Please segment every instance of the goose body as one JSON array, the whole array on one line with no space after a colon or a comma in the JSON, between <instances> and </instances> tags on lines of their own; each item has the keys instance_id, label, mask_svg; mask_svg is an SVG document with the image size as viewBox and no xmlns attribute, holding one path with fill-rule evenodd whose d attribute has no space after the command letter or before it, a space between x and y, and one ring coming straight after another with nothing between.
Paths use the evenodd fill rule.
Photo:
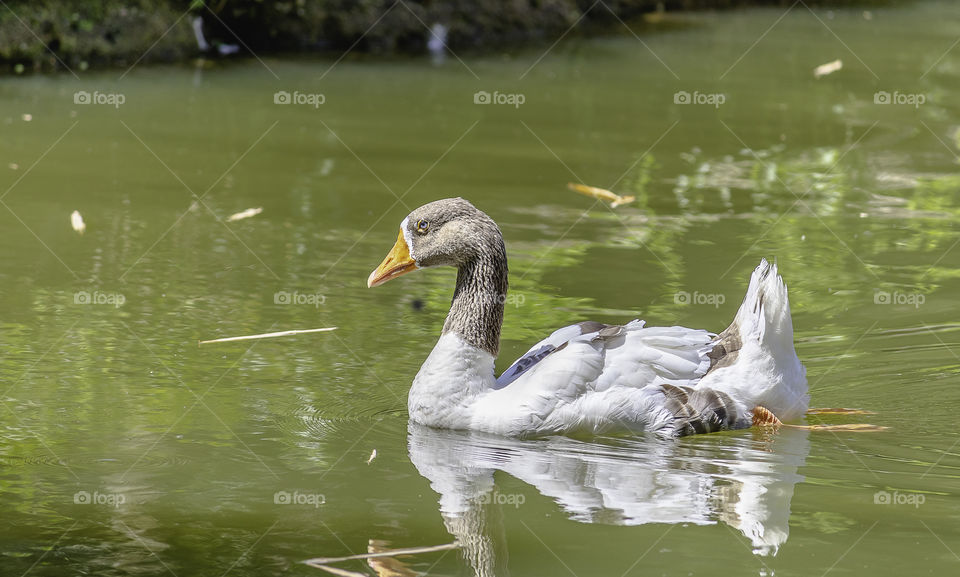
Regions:
<instances>
[{"instance_id":1,"label":"goose body","mask_svg":"<svg viewBox=\"0 0 960 577\"><path fill-rule=\"evenodd\" d=\"M805 370L795 354L787 290L774 265L763 260L752 274L745 298L732 324L719 334L683 327L648 327L639 319L621 326L586 322L563 327L538 343L497 378L494 373L507 286L507 262L502 236L495 222L464 199L444 199L417 208L403 222L395 247L367 281L372 287L419 268L447 265L458 268L457 286L441 336L414 379L407 399L410 419L423 425L451 429L467 429L515 437L557 434L605 434L646 430L672 436L749 427L753 408L763 405L782 421L797 420L806 412L808 401Z\"/></svg>"}]
</instances>

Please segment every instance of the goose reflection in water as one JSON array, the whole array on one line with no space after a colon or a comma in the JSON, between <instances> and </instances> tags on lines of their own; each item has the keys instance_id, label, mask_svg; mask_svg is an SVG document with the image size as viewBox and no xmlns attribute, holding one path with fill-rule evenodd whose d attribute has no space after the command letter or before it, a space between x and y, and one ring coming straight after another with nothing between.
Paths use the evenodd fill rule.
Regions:
<instances>
[{"instance_id":1,"label":"goose reflection in water","mask_svg":"<svg viewBox=\"0 0 960 577\"><path fill-rule=\"evenodd\" d=\"M639 525L652 523L705 525L723 523L745 535L757 556L776 555L789 533L790 504L795 484L804 478L797 473L809 452L808 431L785 429L771 436L755 431L741 435L699 436L679 441L648 437L589 442L564 437L521 441L471 432L432 429L410 422L408 441L411 461L439 495L439 509L448 531L461 543L463 556L479 577L506 575L506 543L501 516L515 509L502 503L522 496L498 495L495 474L499 470L534 487L539 493L554 500L571 519L581 522L620 525Z\"/></svg>"}]
</instances>

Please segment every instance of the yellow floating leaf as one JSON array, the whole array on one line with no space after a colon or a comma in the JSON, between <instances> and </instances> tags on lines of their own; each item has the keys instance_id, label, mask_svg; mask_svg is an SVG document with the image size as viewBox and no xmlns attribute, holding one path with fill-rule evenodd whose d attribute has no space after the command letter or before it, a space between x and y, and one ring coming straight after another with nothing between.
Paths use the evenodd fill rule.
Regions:
<instances>
[{"instance_id":1,"label":"yellow floating leaf","mask_svg":"<svg viewBox=\"0 0 960 577\"><path fill-rule=\"evenodd\" d=\"M609 190L577 183L567 183L568 189L583 195L609 202L612 208L625 204L629 204L635 200L635 196L621 196Z\"/></svg>"}]
</instances>

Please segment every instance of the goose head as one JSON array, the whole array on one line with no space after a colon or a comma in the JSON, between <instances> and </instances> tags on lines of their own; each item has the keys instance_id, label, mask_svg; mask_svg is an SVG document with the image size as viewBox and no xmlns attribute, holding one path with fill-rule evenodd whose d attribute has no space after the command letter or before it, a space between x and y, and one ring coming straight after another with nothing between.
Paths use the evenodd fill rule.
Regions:
<instances>
[{"instance_id":1,"label":"goose head","mask_svg":"<svg viewBox=\"0 0 960 577\"><path fill-rule=\"evenodd\" d=\"M485 260L506 260L502 236L495 222L484 213L462 198L449 198L432 202L415 209L402 221L396 243L382 262L368 277L367 285L371 288L418 269L439 266L450 266L460 269Z\"/></svg>"},{"instance_id":2,"label":"goose head","mask_svg":"<svg viewBox=\"0 0 960 577\"><path fill-rule=\"evenodd\" d=\"M497 357L508 278L506 251L500 230L491 218L463 198L451 198L436 201L417 208L402 221L396 243L381 264L368 276L367 287L374 287L420 268L450 266L458 268L457 283L442 334L455 333L471 346Z\"/></svg>"}]
</instances>

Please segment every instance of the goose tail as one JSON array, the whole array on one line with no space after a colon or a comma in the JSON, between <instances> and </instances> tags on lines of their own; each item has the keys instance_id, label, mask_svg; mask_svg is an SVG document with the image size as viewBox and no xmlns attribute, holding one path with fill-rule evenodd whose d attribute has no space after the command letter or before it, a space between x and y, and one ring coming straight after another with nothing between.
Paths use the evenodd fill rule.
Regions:
<instances>
[{"instance_id":1,"label":"goose tail","mask_svg":"<svg viewBox=\"0 0 960 577\"><path fill-rule=\"evenodd\" d=\"M809 400L805 370L794 350L792 322L787 287L778 273L777 266L763 259L753 273L744 299L731 325L717 336L709 353L711 367L697 387L708 387L727 394L751 408L759 405L767 408L782 421L798 420L806 413Z\"/></svg>"}]
</instances>

